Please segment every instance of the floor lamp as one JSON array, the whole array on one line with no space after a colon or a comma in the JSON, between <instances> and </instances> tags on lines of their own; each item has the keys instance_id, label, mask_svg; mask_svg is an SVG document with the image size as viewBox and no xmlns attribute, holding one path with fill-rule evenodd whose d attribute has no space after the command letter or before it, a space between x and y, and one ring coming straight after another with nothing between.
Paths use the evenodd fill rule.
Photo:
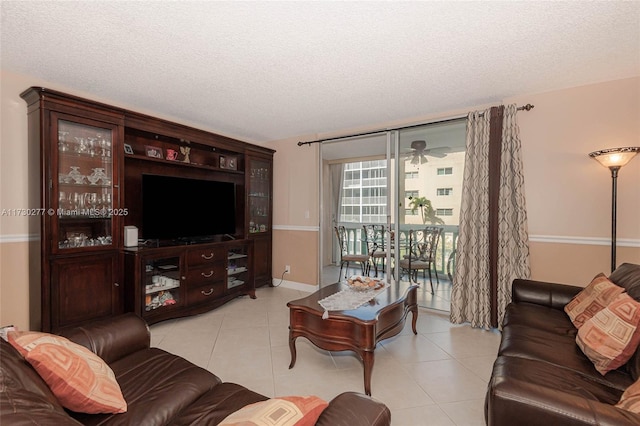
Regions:
<instances>
[{"instance_id":1,"label":"floor lamp","mask_svg":"<svg viewBox=\"0 0 640 426\"><path fill-rule=\"evenodd\" d=\"M612 184L611 239L611 272L615 271L616 265L616 216L617 194L617 182L618 172L621 167L625 165L640 151L640 147L627 147L623 148L614 148L591 152L589 156L611 170Z\"/></svg>"}]
</instances>

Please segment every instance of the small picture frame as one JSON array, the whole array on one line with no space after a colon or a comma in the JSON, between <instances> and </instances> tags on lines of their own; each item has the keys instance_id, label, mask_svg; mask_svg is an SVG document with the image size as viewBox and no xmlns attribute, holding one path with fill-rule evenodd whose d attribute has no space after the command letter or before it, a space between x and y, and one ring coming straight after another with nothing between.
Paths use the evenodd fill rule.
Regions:
<instances>
[{"instance_id":1,"label":"small picture frame","mask_svg":"<svg viewBox=\"0 0 640 426\"><path fill-rule=\"evenodd\" d=\"M126 144L125 142L124 146L124 150L125 154L128 154L133 155L134 153L132 146L130 144Z\"/></svg>"},{"instance_id":2,"label":"small picture frame","mask_svg":"<svg viewBox=\"0 0 640 426\"><path fill-rule=\"evenodd\" d=\"M225 157L221 155L219 158L219 168L224 169L228 168L227 167L226 157L225 159Z\"/></svg>"},{"instance_id":3,"label":"small picture frame","mask_svg":"<svg viewBox=\"0 0 640 426\"><path fill-rule=\"evenodd\" d=\"M162 159L163 159L163 154L161 149L157 147L151 146L146 145L145 148L147 157Z\"/></svg>"},{"instance_id":4,"label":"small picture frame","mask_svg":"<svg viewBox=\"0 0 640 426\"><path fill-rule=\"evenodd\" d=\"M236 170L237 168L237 162L235 157L228 157L227 159L227 163L226 168L230 170Z\"/></svg>"}]
</instances>

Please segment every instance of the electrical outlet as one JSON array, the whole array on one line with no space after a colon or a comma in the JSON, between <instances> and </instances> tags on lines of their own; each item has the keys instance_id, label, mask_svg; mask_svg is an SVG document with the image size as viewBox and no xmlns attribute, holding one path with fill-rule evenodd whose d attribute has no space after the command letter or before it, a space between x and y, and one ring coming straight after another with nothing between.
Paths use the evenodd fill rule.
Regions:
<instances>
[{"instance_id":1,"label":"electrical outlet","mask_svg":"<svg viewBox=\"0 0 640 426\"><path fill-rule=\"evenodd\" d=\"M290 265L286 265L285 268L285 273L287 273L287 274L291 272L291 270Z\"/></svg>"}]
</instances>

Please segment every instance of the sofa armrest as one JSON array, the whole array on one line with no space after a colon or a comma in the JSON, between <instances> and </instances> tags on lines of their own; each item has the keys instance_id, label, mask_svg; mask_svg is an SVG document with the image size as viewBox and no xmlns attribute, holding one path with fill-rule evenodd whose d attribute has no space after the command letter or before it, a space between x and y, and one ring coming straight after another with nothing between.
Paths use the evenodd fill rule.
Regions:
<instances>
[{"instance_id":1,"label":"sofa armrest","mask_svg":"<svg viewBox=\"0 0 640 426\"><path fill-rule=\"evenodd\" d=\"M545 306L557 309L561 309L577 294L583 289L582 287L524 279L514 279L512 287L512 298L513 302L518 303L526 302Z\"/></svg>"},{"instance_id":2,"label":"sofa armrest","mask_svg":"<svg viewBox=\"0 0 640 426\"><path fill-rule=\"evenodd\" d=\"M63 331L61 335L87 348L102 358L105 362L109 364L130 354L150 347L150 332L147 324L142 318L132 313L128 313L111 318L87 322L82 325Z\"/></svg>"},{"instance_id":3,"label":"sofa armrest","mask_svg":"<svg viewBox=\"0 0 640 426\"><path fill-rule=\"evenodd\" d=\"M328 407L324 410L316 423L317 426L389 426L391 423L391 414L389 409L382 403L372 398L360 393L354 392L344 392L331 400Z\"/></svg>"}]
</instances>

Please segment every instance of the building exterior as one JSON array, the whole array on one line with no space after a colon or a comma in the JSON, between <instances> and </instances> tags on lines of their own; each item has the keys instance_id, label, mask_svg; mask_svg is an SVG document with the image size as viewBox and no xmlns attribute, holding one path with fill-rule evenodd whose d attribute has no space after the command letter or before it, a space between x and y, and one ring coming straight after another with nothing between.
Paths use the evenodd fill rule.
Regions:
<instances>
[{"instance_id":1,"label":"building exterior","mask_svg":"<svg viewBox=\"0 0 640 426\"><path fill-rule=\"evenodd\" d=\"M442 158L428 157L427 163L414 165L409 160L403 161L401 165L404 169L404 179L400 182L401 206L400 205L401 224L423 224L419 210L411 211L411 198L424 197L429 200L436 211L436 216L443 220L445 225L458 226L464 165L464 152L453 152ZM377 160L346 163L344 169L339 222L372 223L386 224L387 219L387 160ZM396 212L391 211L393 223ZM395 185L391 182L392 191Z\"/></svg>"}]
</instances>

